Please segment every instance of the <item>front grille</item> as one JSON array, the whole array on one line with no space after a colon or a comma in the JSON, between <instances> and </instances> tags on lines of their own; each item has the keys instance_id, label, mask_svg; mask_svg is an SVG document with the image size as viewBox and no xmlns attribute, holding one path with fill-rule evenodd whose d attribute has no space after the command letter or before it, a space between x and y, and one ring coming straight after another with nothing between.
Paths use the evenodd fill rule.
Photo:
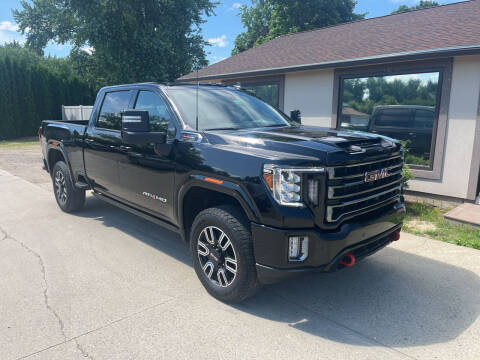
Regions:
<instances>
[{"instance_id":1,"label":"front grille","mask_svg":"<svg viewBox=\"0 0 480 360\"><path fill-rule=\"evenodd\" d=\"M341 166L328 167L328 178L327 182L328 186L326 212L326 221L331 223L336 222L370 212L388 204L399 201L401 192L402 162L401 154L390 158L381 160ZM380 178L369 182L365 182L366 174L372 172L381 171L388 168L388 177Z\"/></svg>"}]
</instances>

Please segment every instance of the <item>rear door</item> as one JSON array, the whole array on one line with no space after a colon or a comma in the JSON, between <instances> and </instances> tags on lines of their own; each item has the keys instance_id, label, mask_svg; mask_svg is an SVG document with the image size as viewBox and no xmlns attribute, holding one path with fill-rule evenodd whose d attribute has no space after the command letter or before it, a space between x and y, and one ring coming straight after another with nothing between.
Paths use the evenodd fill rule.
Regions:
<instances>
[{"instance_id":1,"label":"rear door","mask_svg":"<svg viewBox=\"0 0 480 360\"><path fill-rule=\"evenodd\" d=\"M121 130L121 112L128 108L133 98L134 92L129 90L121 90L123 91L106 92L100 95L102 97L100 109L94 115L94 121L91 121L87 130L85 137L84 162L87 176L93 185L95 190L103 193L119 197L122 197L118 165L123 154L121 148L122 143Z\"/></svg>"},{"instance_id":2,"label":"rear door","mask_svg":"<svg viewBox=\"0 0 480 360\"><path fill-rule=\"evenodd\" d=\"M123 189L122 193L126 200L136 207L142 208L165 220L173 222L174 216L173 198L175 171L175 164L173 154L173 145L175 134L175 129L172 113L161 93L150 89L140 89L136 94L133 108L137 110L148 110L150 119L149 131L165 133L167 137L166 144L159 144L149 143L138 145L123 143L124 152L119 167L119 171Z\"/></svg>"}]
</instances>

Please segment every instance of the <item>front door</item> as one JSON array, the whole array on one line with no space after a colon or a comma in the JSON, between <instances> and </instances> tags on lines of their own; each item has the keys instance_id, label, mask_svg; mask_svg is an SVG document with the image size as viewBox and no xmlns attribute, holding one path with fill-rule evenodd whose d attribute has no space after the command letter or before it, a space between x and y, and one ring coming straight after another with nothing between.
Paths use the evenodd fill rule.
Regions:
<instances>
[{"instance_id":1,"label":"front door","mask_svg":"<svg viewBox=\"0 0 480 360\"><path fill-rule=\"evenodd\" d=\"M173 194L174 188L175 166L172 154L172 144L174 136L174 130L171 113L161 95L148 90L139 90L133 108L139 110L147 110L149 114L149 132L161 132L167 134L166 144L155 144L151 143L139 145L123 143L124 154L119 165L119 171L123 189L122 192L126 200L134 206L147 211L167 221L174 222Z\"/></svg>"},{"instance_id":2,"label":"front door","mask_svg":"<svg viewBox=\"0 0 480 360\"><path fill-rule=\"evenodd\" d=\"M129 107L131 97L134 93L130 91L116 91L101 94L103 97L100 109L97 114L92 114L95 118L90 124L85 137L85 143L84 158L86 171L89 181L93 184L94 190L106 194L121 197L121 188L118 165L123 154L121 148L122 143L121 130L121 112Z\"/></svg>"}]
</instances>

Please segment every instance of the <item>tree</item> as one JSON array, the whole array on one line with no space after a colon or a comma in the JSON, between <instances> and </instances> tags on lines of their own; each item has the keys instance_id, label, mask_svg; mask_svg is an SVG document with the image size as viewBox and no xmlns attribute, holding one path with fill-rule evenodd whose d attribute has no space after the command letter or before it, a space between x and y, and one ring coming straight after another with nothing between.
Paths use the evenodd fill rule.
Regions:
<instances>
[{"instance_id":1,"label":"tree","mask_svg":"<svg viewBox=\"0 0 480 360\"><path fill-rule=\"evenodd\" d=\"M96 86L117 83L126 83L142 81L168 81L173 80L199 66L207 64L204 49L206 42L202 39L200 26L204 21L204 15L211 15L216 4L209 0L36 0L21 0L22 9L12 11L22 33L27 37L26 46L40 54L50 40L62 44L69 43L73 45L72 60L78 60L77 67L84 65L90 79L100 79Z\"/></svg>"},{"instance_id":2,"label":"tree","mask_svg":"<svg viewBox=\"0 0 480 360\"><path fill-rule=\"evenodd\" d=\"M357 14L353 12L357 1L351 0L252 0L252 6L243 5L240 9L241 20L246 31L238 35L235 40L235 46L232 52L232 55L236 54L273 39L278 36L296 32L315 29L327 26L335 25L339 23L363 19L366 14Z\"/></svg>"},{"instance_id":3,"label":"tree","mask_svg":"<svg viewBox=\"0 0 480 360\"><path fill-rule=\"evenodd\" d=\"M438 6L439 6L439 3L435 1L423 0L421 0L419 4L414 6L408 7L410 6L404 5L400 5L398 9L392 12L391 14L396 14L427 8Z\"/></svg>"}]
</instances>

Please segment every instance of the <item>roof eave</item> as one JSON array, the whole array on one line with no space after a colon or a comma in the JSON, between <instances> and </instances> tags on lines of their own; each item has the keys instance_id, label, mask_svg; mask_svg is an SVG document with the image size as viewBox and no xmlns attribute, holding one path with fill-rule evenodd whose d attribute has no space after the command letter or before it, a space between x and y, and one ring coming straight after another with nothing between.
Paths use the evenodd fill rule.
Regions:
<instances>
[{"instance_id":1,"label":"roof eave","mask_svg":"<svg viewBox=\"0 0 480 360\"><path fill-rule=\"evenodd\" d=\"M432 49L388 54L359 58L333 61L316 63L281 67L254 70L250 71L236 72L195 77L181 78L177 79L177 82L187 82L199 80L212 80L244 77L253 76L259 76L275 74L280 74L289 72L313 70L318 69L353 67L351 66L366 65L393 62L418 60L428 58L434 58L451 56L470 55L480 53L480 44L476 45L466 46Z\"/></svg>"}]
</instances>

